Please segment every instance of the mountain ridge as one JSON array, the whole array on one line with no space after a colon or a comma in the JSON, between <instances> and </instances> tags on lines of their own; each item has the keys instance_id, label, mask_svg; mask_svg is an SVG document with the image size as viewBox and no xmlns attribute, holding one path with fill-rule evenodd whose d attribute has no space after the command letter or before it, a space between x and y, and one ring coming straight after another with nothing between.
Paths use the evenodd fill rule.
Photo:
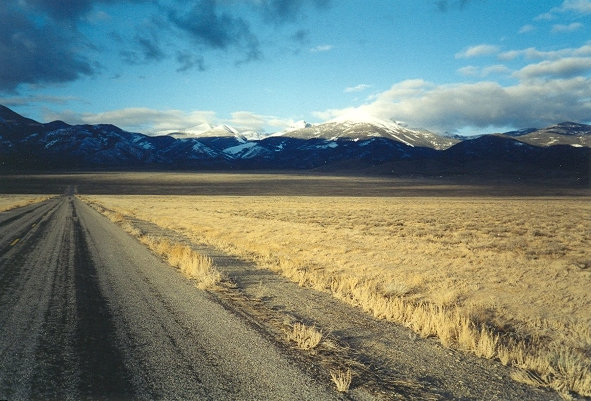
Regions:
<instances>
[{"instance_id":1,"label":"mountain ridge","mask_svg":"<svg viewBox=\"0 0 591 401\"><path fill-rule=\"evenodd\" d=\"M591 147L591 125L571 122L563 122L548 127L539 129L535 128L531 128L518 131L514 131L504 134L515 138L522 142L537 146L568 145L578 147Z\"/></svg>"},{"instance_id":2,"label":"mountain ridge","mask_svg":"<svg viewBox=\"0 0 591 401\"><path fill-rule=\"evenodd\" d=\"M591 126L574 123L562 123L543 129L533 129L519 133L491 134L462 140L437 135L425 130L409 129L395 122L335 121L315 125L303 123L289 131L256 139L248 139L233 127L218 126L221 136L205 132L195 137L153 136L125 131L111 124L83 125L70 125L62 121L39 123L3 107L0 111L0 169L64 168L137 169L272 169L349 169L382 171L387 165L396 165L398 170L419 174L438 175L437 165L443 171L452 171L456 174L476 174L483 171L502 171L506 174L567 174L587 180L591 169L591 143L586 145L591 137ZM569 138L568 143L546 145L539 138L558 138Z\"/></svg>"}]
</instances>

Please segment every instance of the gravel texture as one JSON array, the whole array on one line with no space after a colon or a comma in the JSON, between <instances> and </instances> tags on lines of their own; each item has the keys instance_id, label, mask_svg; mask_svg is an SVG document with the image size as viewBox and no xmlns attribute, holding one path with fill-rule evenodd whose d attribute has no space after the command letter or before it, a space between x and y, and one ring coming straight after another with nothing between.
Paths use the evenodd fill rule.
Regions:
<instances>
[{"instance_id":1,"label":"gravel texture","mask_svg":"<svg viewBox=\"0 0 591 401\"><path fill-rule=\"evenodd\" d=\"M284 350L253 326L177 273L120 229L70 194L49 201L0 214L0 399L18 400L47 399L79 400L84 399L122 400L133 399L292 400L315 399L329 400L341 398L325 381L317 380Z\"/></svg>"}]
</instances>

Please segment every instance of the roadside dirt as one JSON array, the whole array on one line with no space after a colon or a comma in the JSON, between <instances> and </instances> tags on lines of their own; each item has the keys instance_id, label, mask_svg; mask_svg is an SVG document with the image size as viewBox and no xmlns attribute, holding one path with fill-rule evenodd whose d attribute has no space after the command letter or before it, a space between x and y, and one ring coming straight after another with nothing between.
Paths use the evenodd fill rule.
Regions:
<instances>
[{"instance_id":1,"label":"roadside dirt","mask_svg":"<svg viewBox=\"0 0 591 401\"><path fill-rule=\"evenodd\" d=\"M293 323L298 322L315 326L324 334L323 340L315 350L296 352L296 356L311 373L328 381L330 372L350 368L353 373L353 381L348 396L354 399L404 399L441 400L445 399L468 400L562 400L558 393L515 382L510 376L513 370L494 361L482 359L443 347L433 339L422 339L405 327L372 318L360 309L349 306L333 298L329 294L302 287L271 271L257 267L254 263L228 255L210 246L193 243L181 234L138 219L128 220L144 233L168 238L172 241L187 244L197 251L212 258L215 266L226 278L223 286L209 293L224 307L247 322L258 331L286 349L295 347L287 339L287 332Z\"/></svg>"}]
</instances>

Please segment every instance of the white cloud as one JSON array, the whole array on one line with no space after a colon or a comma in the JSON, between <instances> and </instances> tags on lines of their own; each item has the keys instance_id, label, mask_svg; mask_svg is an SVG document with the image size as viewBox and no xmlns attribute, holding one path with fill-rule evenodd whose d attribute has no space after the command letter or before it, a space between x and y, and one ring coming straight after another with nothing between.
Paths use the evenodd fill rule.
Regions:
<instances>
[{"instance_id":1,"label":"white cloud","mask_svg":"<svg viewBox=\"0 0 591 401\"><path fill-rule=\"evenodd\" d=\"M262 129L265 124L265 118L262 116L251 112L243 111L240 111L231 113L230 125L231 125L237 128L253 130L257 131Z\"/></svg>"},{"instance_id":2,"label":"white cloud","mask_svg":"<svg viewBox=\"0 0 591 401\"><path fill-rule=\"evenodd\" d=\"M521 27L518 32L520 34L528 33L536 30L536 28L534 25L528 24Z\"/></svg>"},{"instance_id":3,"label":"white cloud","mask_svg":"<svg viewBox=\"0 0 591 401\"><path fill-rule=\"evenodd\" d=\"M480 75L481 68L474 66L470 65L468 66L462 67L457 70L461 75L468 76L476 76Z\"/></svg>"},{"instance_id":4,"label":"white cloud","mask_svg":"<svg viewBox=\"0 0 591 401\"><path fill-rule=\"evenodd\" d=\"M498 46L491 45L485 44L482 44L470 47L469 47L460 52L456 53L455 58L471 58L475 57L491 55L499 52Z\"/></svg>"},{"instance_id":5,"label":"white cloud","mask_svg":"<svg viewBox=\"0 0 591 401\"><path fill-rule=\"evenodd\" d=\"M560 8L563 11L571 11L582 14L591 14L591 0L565 0Z\"/></svg>"},{"instance_id":6,"label":"white cloud","mask_svg":"<svg viewBox=\"0 0 591 401\"><path fill-rule=\"evenodd\" d=\"M542 60L544 59L548 60L569 57L584 57L591 56L591 41L578 48L568 48L552 51L541 51L534 48L530 48L519 50L513 50L504 52L498 55L499 59L506 60L512 60L521 57L528 59L538 59Z\"/></svg>"},{"instance_id":7,"label":"white cloud","mask_svg":"<svg viewBox=\"0 0 591 401\"><path fill-rule=\"evenodd\" d=\"M264 132L268 126L274 130L272 131L282 130L291 126L296 122L292 119L285 119L280 117L267 115L262 115L247 111L240 111L231 113L231 119L227 122L231 125L240 130L251 130L259 132Z\"/></svg>"},{"instance_id":8,"label":"white cloud","mask_svg":"<svg viewBox=\"0 0 591 401\"><path fill-rule=\"evenodd\" d=\"M486 67L485 66L482 70L482 76L485 77L496 74L507 74L511 72L511 71L507 66L500 64L496 64Z\"/></svg>"},{"instance_id":9,"label":"white cloud","mask_svg":"<svg viewBox=\"0 0 591 401\"><path fill-rule=\"evenodd\" d=\"M365 84L361 84L354 86L345 88L344 91L346 93L351 93L360 92L365 90L371 87L371 85Z\"/></svg>"},{"instance_id":10,"label":"white cloud","mask_svg":"<svg viewBox=\"0 0 591 401\"><path fill-rule=\"evenodd\" d=\"M533 126L540 126L566 120L587 121L591 113L591 79L583 77L547 81L528 81L505 87L495 82L486 81L470 84L456 84L438 85L422 80L403 81L394 85L388 90L382 93L372 102L357 108L331 110L315 113L317 117L327 120L351 113L365 113L379 118L404 121L411 126L427 128L439 132L452 131L468 127L476 127L480 128L512 126L518 128Z\"/></svg>"},{"instance_id":11,"label":"white cloud","mask_svg":"<svg viewBox=\"0 0 591 401\"><path fill-rule=\"evenodd\" d=\"M530 64L513 74L518 78L526 80L543 77L560 78L567 78L585 74L586 72L591 71L591 57L586 58L580 57L570 57L549 61L545 61L535 64Z\"/></svg>"},{"instance_id":12,"label":"white cloud","mask_svg":"<svg viewBox=\"0 0 591 401\"><path fill-rule=\"evenodd\" d=\"M81 113L70 111L64 111L59 113L47 112L45 118L52 120L59 119L71 124L113 124L125 130L150 134L155 132L166 131L190 128L205 123L214 125L218 122L214 111L198 111L186 112L179 110L156 110L148 108L124 108L126 109L113 110L100 113Z\"/></svg>"},{"instance_id":13,"label":"white cloud","mask_svg":"<svg viewBox=\"0 0 591 401\"><path fill-rule=\"evenodd\" d=\"M463 67L457 70L459 73L465 76L488 77L489 75L508 74L512 72L506 65L499 64L488 66L483 68L470 65L470 66Z\"/></svg>"},{"instance_id":14,"label":"white cloud","mask_svg":"<svg viewBox=\"0 0 591 401\"><path fill-rule=\"evenodd\" d=\"M539 15L534 19L539 21L544 20L551 20L555 18L559 14L568 13L572 13L576 14L581 15L591 14L591 0L564 0L561 6L552 8L549 12L547 12Z\"/></svg>"},{"instance_id":15,"label":"white cloud","mask_svg":"<svg viewBox=\"0 0 591 401\"><path fill-rule=\"evenodd\" d=\"M193 128L203 124L214 126L221 124L228 124L240 130L251 130L263 132L269 127L275 130L282 130L294 124L294 120L273 116L256 114L248 111L239 111L231 113L229 119L219 118L214 111L198 111L186 112L179 110L158 110L147 108L124 108L126 109L113 110L100 113L81 113L67 110L58 113L47 111L44 116L46 121L57 120L62 120L70 124L113 124L127 131L144 133L149 135L158 134Z\"/></svg>"},{"instance_id":16,"label":"white cloud","mask_svg":"<svg viewBox=\"0 0 591 401\"><path fill-rule=\"evenodd\" d=\"M559 24L553 25L552 30L552 32L559 33L566 33L575 31L582 28L584 24L572 22L574 23L572 23L567 25Z\"/></svg>"},{"instance_id":17,"label":"white cloud","mask_svg":"<svg viewBox=\"0 0 591 401\"><path fill-rule=\"evenodd\" d=\"M553 13L551 12L546 12L535 17L534 20L537 21L549 21L555 18Z\"/></svg>"},{"instance_id":18,"label":"white cloud","mask_svg":"<svg viewBox=\"0 0 591 401\"><path fill-rule=\"evenodd\" d=\"M438 132L455 131L471 128L486 130L509 127L518 128L548 125L563 121L591 122L591 40L579 47L567 48L545 51L533 48L500 52L496 46L482 45L471 47L456 55L459 59L497 53L498 58L524 64L519 70L513 70L501 63L487 66L468 65L456 70L460 74L480 79L480 82L438 84L419 79L402 81L393 85L390 89L372 96L361 106L342 109L331 109L314 113L318 119L329 120L349 115L363 114L378 118L406 122L409 126L426 128ZM502 84L491 77L513 78L517 83ZM523 63L524 60L536 60L535 62Z\"/></svg>"},{"instance_id":19,"label":"white cloud","mask_svg":"<svg viewBox=\"0 0 591 401\"><path fill-rule=\"evenodd\" d=\"M310 51L314 53L321 52L326 52L331 50L335 47L332 45L326 44L324 45L319 45L315 47L310 49Z\"/></svg>"}]
</instances>

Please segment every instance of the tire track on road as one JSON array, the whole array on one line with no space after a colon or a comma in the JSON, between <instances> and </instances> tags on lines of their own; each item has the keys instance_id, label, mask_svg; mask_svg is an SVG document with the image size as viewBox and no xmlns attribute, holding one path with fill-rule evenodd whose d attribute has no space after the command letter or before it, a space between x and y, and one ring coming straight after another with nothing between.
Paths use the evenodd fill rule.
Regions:
<instances>
[{"instance_id":1,"label":"tire track on road","mask_svg":"<svg viewBox=\"0 0 591 401\"><path fill-rule=\"evenodd\" d=\"M32 392L36 396L48 399L72 399L68 396L73 394L78 385L77 375L78 363L73 347L72 341L76 325L76 314L73 275L74 277L73 250L71 246L73 242L72 231L66 227L60 241L62 245L57 260L57 265L63 267L56 270L51 282L50 297L41 330L43 334L40 338L36 350L35 356L36 370L38 374L33 377ZM72 212L68 209L68 214Z\"/></svg>"},{"instance_id":2,"label":"tire track on road","mask_svg":"<svg viewBox=\"0 0 591 401\"><path fill-rule=\"evenodd\" d=\"M34 212L45 205L42 203L40 204L36 204L29 209L30 210L25 210L14 215L6 218L4 219L0 219L0 227L7 225L25 216Z\"/></svg>"},{"instance_id":3,"label":"tire track on road","mask_svg":"<svg viewBox=\"0 0 591 401\"><path fill-rule=\"evenodd\" d=\"M38 373L35 362L35 352L39 338L43 336L42 326L53 279L59 257L59 244L62 236L63 227L58 216L64 212L61 199L48 203L48 209L38 209L41 214L32 216L37 223L33 229L28 231L16 245L0 256L0 398L20 400L25 400L34 398L31 392L31 383Z\"/></svg>"},{"instance_id":4,"label":"tire track on road","mask_svg":"<svg viewBox=\"0 0 591 401\"><path fill-rule=\"evenodd\" d=\"M40 240L48 235L47 230L51 219L58 208L60 204L56 203L49 208L45 213L33 219L34 223L32 227L28 223L24 225L21 232L15 235L19 240L13 246L14 239L3 247L0 246L0 300L3 300L3 305L6 306L6 302L11 303L9 299L4 299L4 295L8 292L15 282L23 282L21 275L26 273L31 269L23 269L26 260L38 244ZM0 315L0 323L3 319Z\"/></svg>"},{"instance_id":5,"label":"tire track on road","mask_svg":"<svg viewBox=\"0 0 591 401\"><path fill-rule=\"evenodd\" d=\"M26 232L16 244L0 256L0 333L0 400L106 400L155 399L267 400L340 399L327 386L309 375L276 347L181 276L172 271L157 258L113 224L69 194L53 201L48 207L29 214L0 229L0 234L15 234L6 227L13 227L34 217L38 223Z\"/></svg>"},{"instance_id":6,"label":"tire track on road","mask_svg":"<svg viewBox=\"0 0 591 401\"><path fill-rule=\"evenodd\" d=\"M124 367L122 356L116 346L114 326L107 303L99 288L96 269L90 258L83 229L78 221L72 197L63 197L44 214L35 218L35 227L24 235L17 245L0 256L0 334L6 341L0 341L0 365L2 361L14 371L10 372L0 366L0 398L15 399L133 399L133 390Z\"/></svg>"},{"instance_id":7,"label":"tire track on road","mask_svg":"<svg viewBox=\"0 0 591 401\"><path fill-rule=\"evenodd\" d=\"M12 249L20 242L21 244L29 235L29 237L42 228L38 225L42 223L46 224L48 220L58 207L59 203L53 200L35 206L30 210L17 214L0 221L0 230L2 230L0 238L0 257Z\"/></svg>"},{"instance_id":8,"label":"tire track on road","mask_svg":"<svg viewBox=\"0 0 591 401\"><path fill-rule=\"evenodd\" d=\"M117 342L114 322L106 300L101 291L97 276L97 270L91 259L84 232L73 209L75 219L72 219L75 249L74 256L77 329L75 337L75 348L79 358L80 368L80 377L79 390L81 395L91 397L95 399L132 399L134 392L120 351L116 346Z\"/></svg>"}]
</instances>

